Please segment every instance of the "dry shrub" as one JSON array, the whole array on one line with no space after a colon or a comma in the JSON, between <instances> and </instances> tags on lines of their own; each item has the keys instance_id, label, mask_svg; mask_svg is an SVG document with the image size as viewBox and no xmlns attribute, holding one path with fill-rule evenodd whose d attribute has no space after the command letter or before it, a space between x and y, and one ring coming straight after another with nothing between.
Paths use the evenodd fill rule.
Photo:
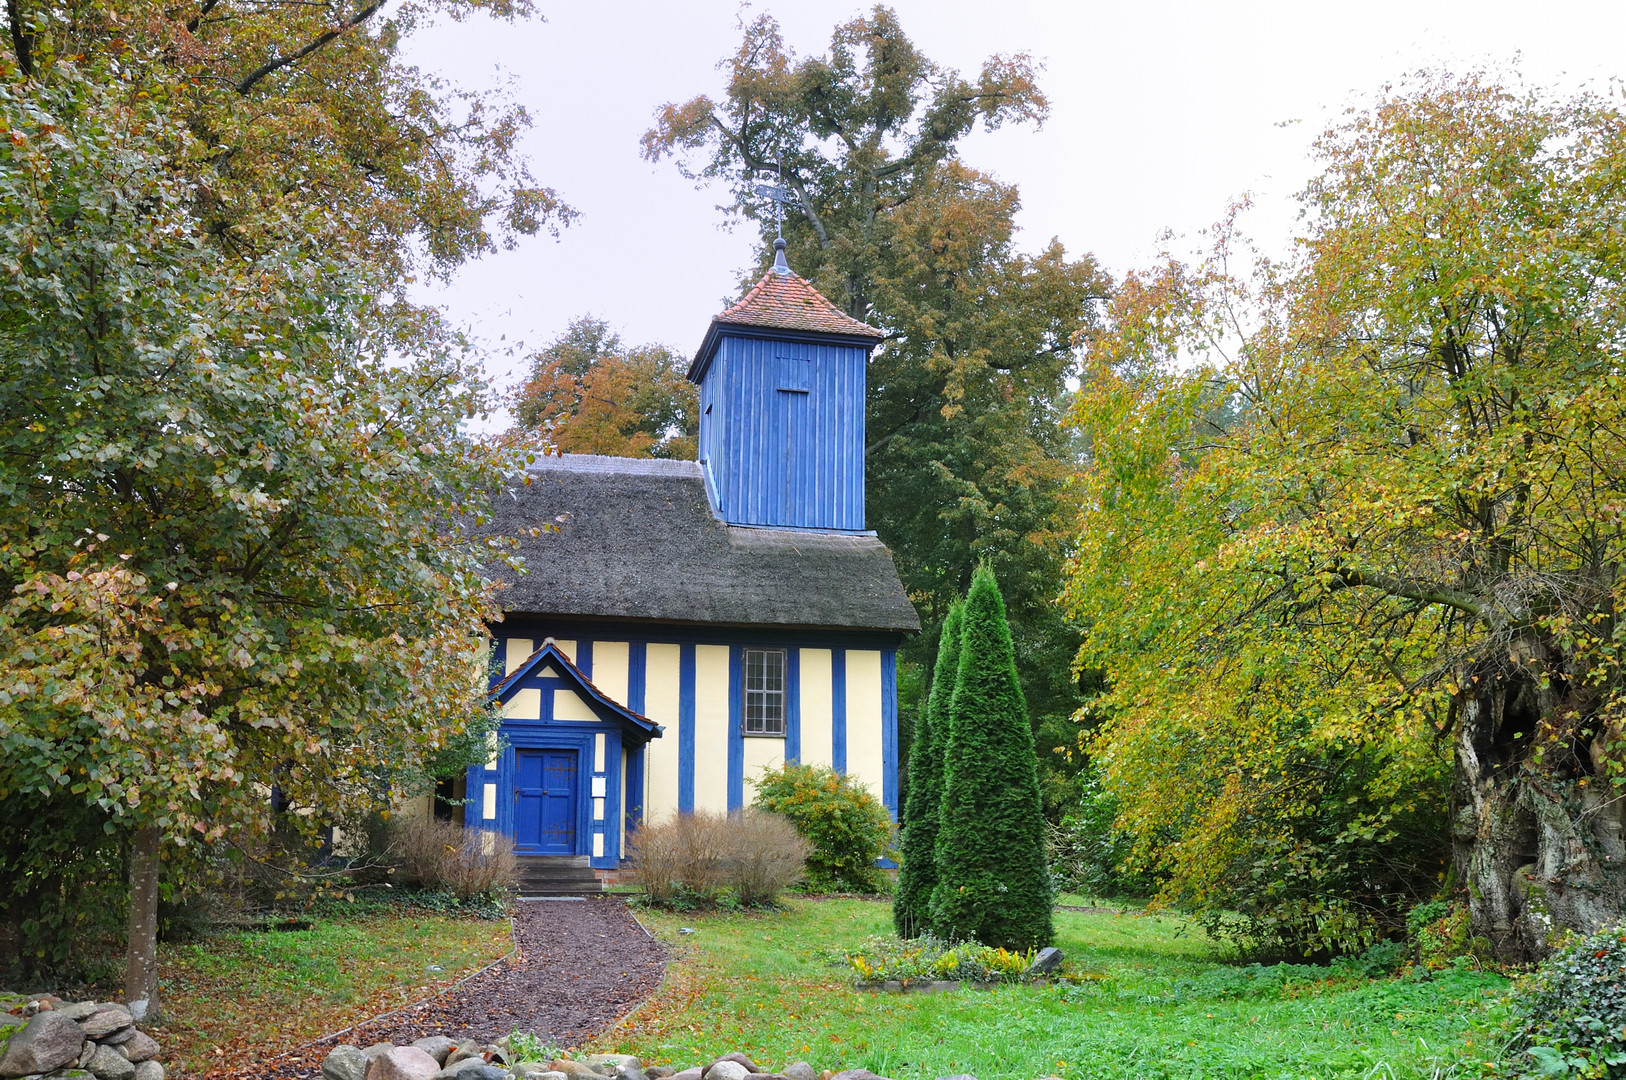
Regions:
<instances>
[{"instance_id":1,"label":"dry shrub","mask_svg":"<svg viewBox=\"0 0 1626 1080\"><path fill-rule=\"evenodd\" d=\"M680 814L661 824L643 826L629 839L637 881L651 904L674 906L687 901L716 902L729 898L746 906L767 905L802 876L809 848L788 821L776 814L747 810L731 815L707 813Z\"/></svg>"},{"instance_id":2,"label":"dry shrub","mask_svg":"<svg viewBox=\"0 0 1626 1080\"><path fill-rule=\"evenodd\" d=\"M450 893L464 899L514 891L517 884L517 864L512 840L498 833L466 828L449 821L423 817L394 819L389 830L389 853L403 879L409 884Z\"/></svg>"}]
</instances>

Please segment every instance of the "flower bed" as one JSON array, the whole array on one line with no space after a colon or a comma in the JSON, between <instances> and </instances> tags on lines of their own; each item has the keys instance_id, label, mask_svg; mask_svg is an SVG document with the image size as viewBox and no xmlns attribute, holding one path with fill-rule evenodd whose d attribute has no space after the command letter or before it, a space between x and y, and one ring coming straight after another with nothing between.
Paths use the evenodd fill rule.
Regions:
<instances>
[{"instance_id":1,"label":"flower bed","mask_svg":"<svg viewBox=\"0 0 1626 1080\"><path fill-rule=\"evenodd\" d=\"M978 987L1035 980L1047 973L1035 969L1039 954L1037 950L1016 951L986 946L973 942L948 942L929 936L908 940L885 937L870 938L859 950L845 954L844 958L857 974L860 987L868 989L948 989L950 984L967 984Z\"/></svg>"}]
</instances>

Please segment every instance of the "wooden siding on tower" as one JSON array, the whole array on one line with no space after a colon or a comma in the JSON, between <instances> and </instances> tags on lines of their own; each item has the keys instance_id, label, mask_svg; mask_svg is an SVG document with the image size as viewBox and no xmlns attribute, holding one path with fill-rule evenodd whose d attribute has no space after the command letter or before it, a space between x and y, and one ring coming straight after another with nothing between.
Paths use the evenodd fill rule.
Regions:
<instances>
[{"instance_id":1,"label":"wooden siding on tower","mask_svg":"<svg viewBox=\"0 0 1626 1080\"><path fill-rule=\"evenodd\" d=\"M701 454L714 485L719 514L730 524L847 531L865 529L863 459L866 350L856 347L724 335L702 383Z\"/></svg>"}]
</instances>

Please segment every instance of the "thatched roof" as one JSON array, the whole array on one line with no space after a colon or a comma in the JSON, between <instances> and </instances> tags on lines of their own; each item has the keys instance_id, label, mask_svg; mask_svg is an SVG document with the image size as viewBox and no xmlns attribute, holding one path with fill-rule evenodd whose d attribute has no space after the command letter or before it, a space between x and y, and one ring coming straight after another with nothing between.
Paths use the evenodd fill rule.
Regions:
<instances>
[{"instance_id":1,"label":"thatched roof","mask_svg":"<svg viewBox=\"0 0 1626 1080\"><path fill-rule=\"evenodd\" d=\"M912 632L920 628L918 616L905 594L888 549L873 536L727 526L713 514L698 463L569 455L541 460L497 497L492 533L512 536L565 517L558 530L521 541L527 574L494 571L507 584L501 597L505 611L524 615L627 619L691 624Z\"/></svg>"}]
</instances>

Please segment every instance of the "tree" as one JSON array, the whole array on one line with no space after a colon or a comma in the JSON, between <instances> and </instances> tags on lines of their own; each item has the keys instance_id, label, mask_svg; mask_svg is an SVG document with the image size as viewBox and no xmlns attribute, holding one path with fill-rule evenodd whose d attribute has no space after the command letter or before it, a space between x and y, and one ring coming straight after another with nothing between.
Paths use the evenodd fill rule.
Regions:
<instances>
[{"instance_id":1,"label":"tree","mask_svg":"<svg viewBox=\"0 0 1626 1080\"><path fill-rule=\"evenodd\" d=\"M1622 917L1626 862L1607 836L1622 826L1626 772L1621 623L1622 493L1626 491L1625 261L1620 241L1622 114L1607 101L1585 94L1558 101L1514 93L1481 76L1438 76L1392 91L1318 140L1324 171L1307 187L1299 257L1243 278L1233 225L1221 226L1212 260L1195 270L1174 262L1126 282L1091 350L1091 373L1076 416L1093 444L1068 604L1092 628L1082 657L1110 671L1115 714L1096 742L1141 852L1193 888L1225 880L1228 854L1272 847L1313 876L1347 868L1353 850L1392 882L1333 887L1319 942L1347 946L1419 887L1419 826L1434 826L1425 851L1446 847L1478 932L1507 960L1541 956L1556 928L1588 931Z\"/></svg>"},{"instance_id":2,"label":"tree","mask_svg":"<svg viewBox=\"0 0 1626 1080\"><path fill-rule=\"evenodd\" d=\"M480 391L445 344L429 337L410 365L397 364L379 334L379 265L319 255L303 244L224 261L197 210L200 192L172 163L197 151L189 132L154 101L134 101L103 71L58 64L47 81L0 83L0 259L0 591L0 799L75 798L130 841L131 891L127 997L157 1011L155 948L160 869L202 849L241 848L271 829L273 788L288 824L311 829L424 784L429 766L459 739L478 742L490 721L482 703L484 621L495 614L478 551L455 525L496 484L498 460L465 440L459 425L480 408Z\"/></svg>"},{"instance_id":3,"label":"tree","mask_svg":"<svg viewBox=\"0 0 1626 1080\"><path fill-rule=\"evenodd\" d=\"M1071 341L1090 321L1107 281L1092 258L1070 259L1054 240L1035 256L1014 249L1017 190L960 162L958 144L977 126L1043 122L1049 108L1028 55L989 58L974 80L934 63L909 40L891 9L880 7L835 29L826 55L799 58L788 50L774 20L764 14L745 26L739 50L724 63L729 79L723 95L663 105L643 144L650 161L674 157L687 177L726 186L733 200L728 212L762 229L757 273L772 260L773 206L754 189L781 176L794 197L784 227L791 266L852 315L881 327L889 335L872 360L868 383L866 470L869 521L895 553L904 584L921 608L926 631L904 648L905 666L930 667L941 619L968 587L979 560L991 560L1007 587L1024 689L1053 746L1071 742L1067 719L1080 703L1068 668L1080 640L1051 602L1060 588L1069 510L1064 481L1075 467L1079 445L1059 424L1079 361Z\"/></svg>"},{"instance_id":4,"label":"tree","mask_svg":"<svg viewBox=\"0 0 1626 1080\"><path fill-rule=\"evenodd\" d=\"M699 389L685 378L685 364L671 350L659 345L627 348L604 321L588 316L576 319L557 340L533 358L531 373L516 395L513 409L522 428L539 433L562 452L694 460L697 454Z\"/></svg>"},{"instance_id":5,"label":"tree","mask_svg":"<svg viewBox=\"0 0 1626 1080\"><path fill-rule=\"evenodd\" d=\"M936 848L941 825L944 761L949 723L949 708L957 675L962 617L958 604L945 617L928 697L918 712L910 747L908 769L909 784L904 808L901 844L901 862L893 908L894 926L901 937L913 937L931 925L930 900L937 881Z\"/></svg>"},{"instance_id":6,"label":"tree","mask_svg":"<svg viewBox=\"0 0 1626 1080\"><path fill-rule=\"evenodd\" d=\"M935 858L937 878L930 904L932 931L949 940L974 939L993 946L1024 949L1048 944L1054 935L1052 917L1053 892L1045 855L1045 824L1041 807L1034 741L1016 671L1004 605L992 570L979 568L963 607L959 652L944 755L942 800Z\"/></svg>"}]
</instances>

